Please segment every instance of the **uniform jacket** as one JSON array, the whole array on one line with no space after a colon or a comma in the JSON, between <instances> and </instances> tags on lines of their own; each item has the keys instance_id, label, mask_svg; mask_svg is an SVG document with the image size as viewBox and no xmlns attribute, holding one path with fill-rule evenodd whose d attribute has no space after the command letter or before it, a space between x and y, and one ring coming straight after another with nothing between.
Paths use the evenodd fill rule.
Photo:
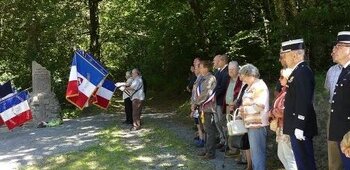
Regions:
<instances>
[{"instance_id":1,"label":"uniform jacket","mask_svg":"<svg viewBox=\"0 0 350 170\"><path fill-rule=\"evenodd\" d=\"M343 70L338 79L335 89L333 97L331 103L331 112L330 116L329 135L329 140L333 141L337 141L340 142L345 134L350 130L350 65Z\"/></svg>"},{"instance_id":2,"label":"uniform jacket","mask_svg":"<svg viewBox=\"0 0 350 170\"><path fill-rule=\"evenodd\" d=\"M301 62L303 63L298 64L289 77L287 85L288 86L287 93L286 92L284 107L285 105L284 115L283 134L294 135L294 130L297 128L304 131L304 136L311 138L317 134L317 128L316 115L313 104L313 100L315 84L314 75L309 67L306 62Z\"/></svg>"}]
</instances>

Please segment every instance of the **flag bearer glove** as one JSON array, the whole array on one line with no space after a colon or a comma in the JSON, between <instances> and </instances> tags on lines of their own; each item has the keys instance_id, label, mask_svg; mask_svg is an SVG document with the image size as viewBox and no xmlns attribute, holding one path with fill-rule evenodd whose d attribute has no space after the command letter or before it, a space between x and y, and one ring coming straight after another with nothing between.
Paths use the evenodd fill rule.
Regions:
<instances>
[{"instance_id":1,"label":"flag bearer glove","mask_svg":"<svg viewBox=\"0 0 350 170\"><path fill-rule=\"evenodd\" d=\"M305 140L305 138L303 130L298 129L296 128L294 132L296 139L301 140L299 141Z\"/></svg>"}]
</instances>

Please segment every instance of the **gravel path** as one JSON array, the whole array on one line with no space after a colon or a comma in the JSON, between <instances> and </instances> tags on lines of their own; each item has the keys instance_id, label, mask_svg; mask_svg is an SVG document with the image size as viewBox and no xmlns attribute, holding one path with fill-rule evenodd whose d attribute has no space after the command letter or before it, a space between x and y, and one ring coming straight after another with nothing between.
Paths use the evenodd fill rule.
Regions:
<instances>
[{"instance_id":1,"label":"gravel path","mask_svg":"<svg viewBox=\"0 0 350 170\"><path fill-rule=\"evenodd\" d=\"M95 145L99 143L97 136L101 129L116 122L117 118L121 119L122 114L115 115L102 114L94 116L87 117L71 120L65 120L64 124L60 126L51 128L34 128L24 127L16 128L13 132L9 132L6 128L2 127L0 129L0 170L11 169L18 169L20 166L32 164L45 157L57 154L81 150L93 145ZM177 136L185 141L188 145L188 151L195 154L200 150L193 145L193 136L194 132L191 128L179 122L173 121L172 117L174 113L155 113L153 114L144 114L143 119L146 124L149 121L156 121L159 126L166 128L174 132ZM216 159L209 161L218 170L222 170L226 169L235 170L244 169L244 166L238 165L235 164L232 158L227 158L225 162L225 168L222 168L224 153L217 151ZM131 132L127 130L122 130L119 135L121 136L129 138L125 144L133 148L141 145L139 140L143 131L148 131L146 129L136 132ZM174 156L173 159L178 159L171 162L182 162L178 156ZM154 169L160 169L155 164Z\"/></svg>"},{"instance_id":2,"label":"gravel path","mask_svg":"<svg viewBox=\"0 0 350 170\"><path fill-rule=\"evenodd\" d=\"M92 145L96 145L98 142L97 136L100 130L114 122L115 124L115 115L101 114L100 115L92 116L71 120L65 120L63 125L56 127L45 128L23 127L15 128L13 132L9 132L3 125L0 129L0 170L11 169L17 169L22 165L26 165L34 163L34 161L39 160L45 157L52 155L80 150L88 147Z\"/></svg>"},{"instance_id":3,"label":"gravel path","mask_svg":"<svg viewBox=\"0 0 350 170\"><path fill-rule=\"evenodd\" d=\"M189 152L191 152L195 154L201 150L197 148L194 145L194 139L193 141L194 133L195 131L191 129L192 128L187 125L180 123L182 122L177 122L173 121L172 116L176 113L156 113L154 114L144 114L143 118L144 118L145 122L147 122L147 120L151 121L155 121L159 122L158 126L159 125L170 130L176 134L176 135L187 143L188 143L188 148ZM223 152L219 152L217 149L216 154L216 159L210 160L210 163L214 166L216 170L241 170L245 169L245 166L241 165L237 165L233 159L234 158L226 158L225 160L224 169L223 166L224 160L224 156Z\"/></svg>"}]
</instances>

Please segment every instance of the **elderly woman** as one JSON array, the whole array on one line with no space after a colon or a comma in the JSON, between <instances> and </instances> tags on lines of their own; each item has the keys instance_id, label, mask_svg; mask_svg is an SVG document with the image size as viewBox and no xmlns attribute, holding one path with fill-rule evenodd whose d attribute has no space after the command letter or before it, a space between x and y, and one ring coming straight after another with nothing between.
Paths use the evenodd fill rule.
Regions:
<instances>
[{"instance_id":1,"label":"elderly woman","mask_svg":"<svg viewBox=\"0 0 350 170\"><path fill-rule=\"evenodd\" d=\"M284 102L286 93L287 85L287 81L292 71L291 69L282 69L280 73L281 74L279 80L282 87L281 91L276 97L273 107L270 112L270 117L272 117L272 121L270 126L272 131L276 131L276 141L278 144L277 153L279 158L286 170L297 170L297 167L295 159L291 145L291 143L289 135L283 134L283 128L284 106Z\"/></svg>"},{"instance_id":2,"label":"elderly woman","mask_svg":"<svg viewBox=\"0 0 350 170\"><path fill-rule=\"evenodd\" d=\"M260 74L258 69L254 65L250 64L246 64L241 68L239 72L240 78L242 82L248 85L244 92L242 99L242 104L239 108L240 115L242 116L245 123L245 126L248 130L249 145L250 145L252 161L254 170L266 170L266 144L267 128L265 127L269 125L268 119L269 103L269 92L267 87L265 83L262 79L259 79Z\"/></svg>"}]
</instances>

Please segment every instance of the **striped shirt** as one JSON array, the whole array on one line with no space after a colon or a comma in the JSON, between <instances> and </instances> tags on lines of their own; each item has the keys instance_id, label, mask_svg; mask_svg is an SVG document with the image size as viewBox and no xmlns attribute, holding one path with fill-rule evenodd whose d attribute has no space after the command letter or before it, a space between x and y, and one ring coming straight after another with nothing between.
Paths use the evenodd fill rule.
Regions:
<instances>
[{"instance_id":1,"label":"striped shirt","mask_svg":"<svg viewBox=\"0 0 350 170\"><path fill-rule=\"evenodd\" d=\"M245 115L244 120L246 128L257 128L267 126L269 125L268 119L269 101L269 91L264 81L260 79L257 79L251 86L246 89L243 95L242 100L242 105L245 113L243 114Z\"/></svg>"}]
</instances>

